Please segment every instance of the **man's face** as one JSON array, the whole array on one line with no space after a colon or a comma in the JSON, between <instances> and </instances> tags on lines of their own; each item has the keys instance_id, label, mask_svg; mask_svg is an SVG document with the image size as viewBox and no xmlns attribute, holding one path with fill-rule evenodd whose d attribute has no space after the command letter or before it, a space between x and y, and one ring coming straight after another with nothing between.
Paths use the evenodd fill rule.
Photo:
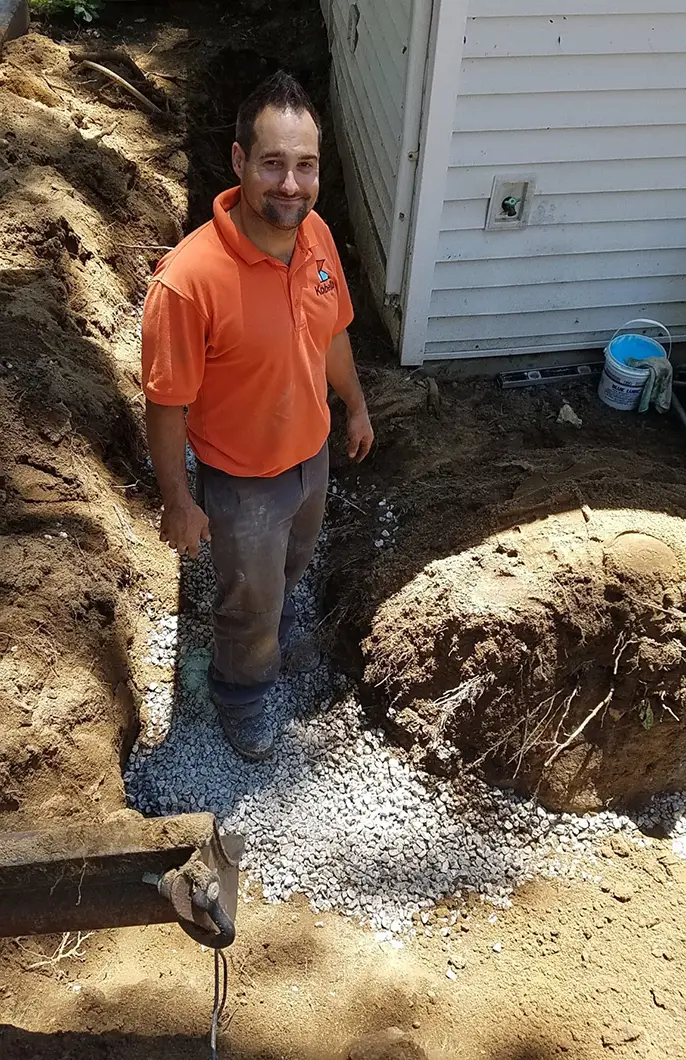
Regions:
<instances>
[{"instance_id":1,"label":"man's face","mask_svg":"<svg viewBox=\"0 0 686 1060\"><path fill-rule=\"evenodd\" d=\"M242 196L256 213L271 225L283 231L296 230L317 202L319 187L319 136L315 122L308 112L281 111L269 106L258 115L255 125L255 140L248 158L238 143L233 145L233 166L241 182Z\"/></svg>"}]
</instances>

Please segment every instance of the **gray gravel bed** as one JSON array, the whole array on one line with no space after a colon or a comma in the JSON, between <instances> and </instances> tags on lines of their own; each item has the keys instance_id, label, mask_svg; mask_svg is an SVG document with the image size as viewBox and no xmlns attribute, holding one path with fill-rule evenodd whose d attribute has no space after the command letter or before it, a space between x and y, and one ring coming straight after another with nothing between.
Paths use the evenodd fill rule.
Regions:
<instances>
[{"instance_id":1,"label":"gray gravel bed","mask_svg":"<svg viewBox=\"0 0 686 1060\"><path fill-rule=\"evenodd\" d=\"M131 806L151 815L212 810L225 828L246 835L245 869L270 901L285 900L297 891L306 895L315 911L335 909L370 924L384 941L411 928L414 919L429 936L433 930L421 913L444 898L476 893L496 906L508 906L515 888L535 875L601 877L594 851L602 838L621 831L641 846L651 843L636 830L662 823L686 856L686 796L664 796L654 801L639 820L607 812L582 817L550 814L533 801L470 780L469 794L458 793L453 784L410 769L380 731L368 729L356 692L326 659L313 674L283 675L266 704L278 731L275 758L258 766L242 762L227 745L205 689L211 642L210 617L214 578L207 547L196 562L182 561L182 591L191 607L179 616L159 616L150 638L148 659L160 668L160 679L151 683L145 695L145 726L126 766L125 782ZM295 593L299 632L313 631L319 622L318 558ZM397 523L390 505L373 500L379 511L379 547L393 547Z\"/></svg>"}]
</instances>

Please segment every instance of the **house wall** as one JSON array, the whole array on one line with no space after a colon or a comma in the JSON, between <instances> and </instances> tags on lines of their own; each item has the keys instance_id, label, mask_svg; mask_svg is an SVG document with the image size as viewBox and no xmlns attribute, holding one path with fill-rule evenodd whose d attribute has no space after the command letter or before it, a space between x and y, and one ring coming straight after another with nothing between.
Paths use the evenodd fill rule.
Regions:
<instances>
[{"instance_id":1,"label":"house wall","mask_svg":"<svg viewBox=\"0 0 686 1060\"><path fill-rule=\"evenodd\" d=\"M403 124L413 0L333 0L320 0L327 25L332 56L332 95L334 114L352 219L361 256L369 275L378 304L383 305L387 257L390 250ZM359 12L356 43L350 39L351 11L355 7Z\"/></svg>"},{"instance_id":2,"label":"house wall","mask_svg":"<svg viewBox=\"0 0 686 1060\"><path fill-rule=\"evenodd\" d=\"M429 307L424 357L432 358L601 347L613 330L632 317L655 317L686 337L686 106L686 6L683 0L652 0L655 12L647 15L648 0L503 0L469 0L463 51ZM517 231L484 231L494 175L511 177L535 175L538 186L528 227ZM416 350L403 360L417 361Z\"/></svg>"}]
</instances>

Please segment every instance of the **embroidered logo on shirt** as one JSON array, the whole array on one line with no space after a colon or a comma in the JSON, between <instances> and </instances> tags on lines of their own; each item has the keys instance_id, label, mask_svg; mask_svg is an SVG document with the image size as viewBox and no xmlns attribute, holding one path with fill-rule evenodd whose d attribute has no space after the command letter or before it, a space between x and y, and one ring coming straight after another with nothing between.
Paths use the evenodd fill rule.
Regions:
<instances>
[{"instance_id":1,"label":"embroidered logo on shirt","mask_svg":"<svg viewBox=\"0 0 686 1060\"><path fill-rule=\"evenodd\" d=\"M325 268L325 259L321 259L316 262L320 284L315 284L315 290L318 295L323 295L329 293L335 289L335 283Z\"/></svg>"}]
</instances>

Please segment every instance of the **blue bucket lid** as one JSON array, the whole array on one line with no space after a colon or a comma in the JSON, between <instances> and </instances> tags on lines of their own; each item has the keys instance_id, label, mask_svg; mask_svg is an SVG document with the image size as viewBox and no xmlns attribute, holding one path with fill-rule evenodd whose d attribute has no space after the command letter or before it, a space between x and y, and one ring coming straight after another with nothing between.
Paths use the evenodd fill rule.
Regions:
<instances>
[{"instance_id":1,"label":"blue bucket lid","mask_svg":"<svg viewBox=\"0 0 686 1060\"><path fill-rule=\"evenodd\" d=\"M649 337L631 333L626 333L613 338L608 347L608 351L615 360L625 365L629 359L643 359L667 356L665 349L658 341Z\"/></svg>"}]
</instances>

